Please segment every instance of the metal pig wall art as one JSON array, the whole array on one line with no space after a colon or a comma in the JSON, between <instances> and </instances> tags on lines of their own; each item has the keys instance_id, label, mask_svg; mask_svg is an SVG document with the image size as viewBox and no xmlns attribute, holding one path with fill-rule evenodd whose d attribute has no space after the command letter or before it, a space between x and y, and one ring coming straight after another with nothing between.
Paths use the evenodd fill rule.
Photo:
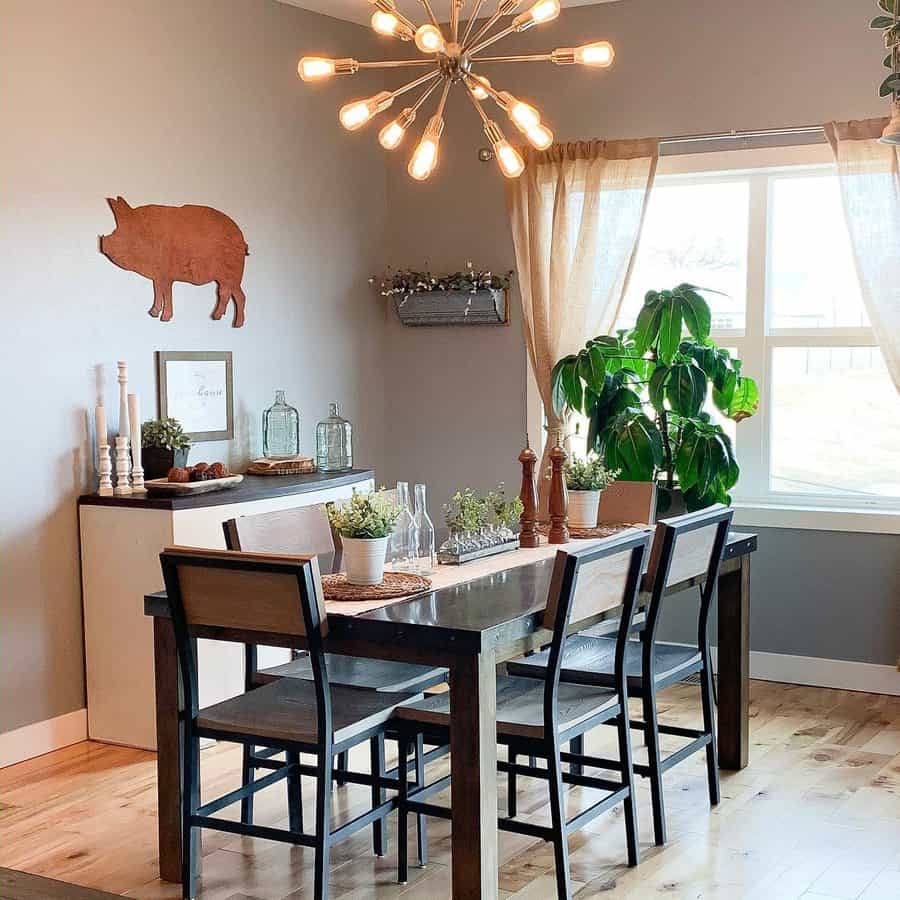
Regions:
<instances>
[{"instance_id":1,"label":"metal pig wall art","mask_svg":"<svg viewBox=\"0 0 900 900\"><path fill-rule=\"evenodd\" d=\"M230 300L234 301L234 328L244 325L245 296L241 285L248 248L241 230L230 217L219 211L206 206L186 205L178 207L155 205L132 207L120 196L107 201L115 218L116 227L112 234L100 237L100 251L119 267L139 274L153 281L154 299L148 314L168 323L173 317L172 287L175 281L198 285L217 282L217 300L211 317L218 321L225 314Z\"/></svg>"}]
</instances>

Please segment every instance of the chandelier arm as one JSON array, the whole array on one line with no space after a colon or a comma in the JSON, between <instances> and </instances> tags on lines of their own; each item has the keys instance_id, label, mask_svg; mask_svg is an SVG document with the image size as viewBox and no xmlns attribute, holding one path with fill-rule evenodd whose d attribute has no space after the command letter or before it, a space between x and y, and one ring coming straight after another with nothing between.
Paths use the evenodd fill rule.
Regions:
<instances>
[{"instance_id":1,"label":"chandelier arm","mask_svg":"<svg viewBox=\"0 0 900 900\"><path fill-rule=\"evenodd\" d=\"M507 62L548 62L552 61L552 54L534 54L530 55L517 55L493 57L482 57L478 59L478 63Z\"/></svg>"},{"instance_id":2,"label":"chandelier arm","mask_svg":"<svg viewBox=\"0 0 900 900\"><path fill-rule=\"evenodd\" d=\"M395 98L400 95L414 89L430 80L435 78L441 74L438 69L412 81L391 92L392 96Z\"/></svg>"},{"instance_id":3,"label":"chandelier arm","mask_svg":"<svg viewBox=\"0 0 900 900\"><path fill-rule=\"evenodd\" d=\"M417 112L422 105L431 95L441 82L435 79L427 88L414 103L411 108L413 113Z\"/></svg>"},{"instance_id":4,"label":"chandelier arm","mask_svg":"<svg viewBox=\"0 0 900 900\"><path fill-rule=\"evenodd\" d=\"M432 25L436 27L440 28L439 23L434 13L429 0L419 0L425 9Z\"/></svg>"},{"instance_id":5,"label":"chandelier arm","mask_svg":"<svg viewBox=\"0 0 900 900\"><path fill-rule=\"evenodd\" d=\"M460 43L465 46L469 38L480 11L485 1L486 0L475 0L475 4L471 13L468 19L466 28L462 39Z\"/></svg>"},{"instance_id":6,"label":"chandelier arm","mask_svg":"<svg viewBox=\"0 0 900 900\"><path fill-rule=\"evenodd\" d=\"M434 66L434 59L422 59L400 60L380 61L358 62L359 69L373 69L392 68Z\"/></svg>"},{"instance_id":7,"label":"chandelier arm","mask_svg":"<svg viewBox=\"0 0 900 900\"><path fill-rule=\"evenodd\" d=\"M451 36L451 41L456 43L459 35L459 21L460 11L466 0L451 0L450 20Z\"/></svg>"},{"instance_id":8,"label":"chandelier arm","mask_svg":"<svg viewBox=\"0 0 900 900\"><path fill-rule=\"evenodd\" d=\"M505 15L511 14L521 4L521 0L502 0L498 4L498 8L483 26L479 29L471 40L470 44L475 44L490 31L499 20ZM468 50L469 43L463 48Z\"/></svg>"},{"instance_id":9,"label":"chandelier arm","mask_svg":"<svg viewBox=\"0 0 900 900\"><path fill-rule=\"evenodd\" d=\"M438 118L443 116L444 110L449 92L452 85L451 81L445 79L443 91L435 114Z\"/></svg>"},{"instance_id":10,"label":"chandelier arm","mask_svg":"<svg viewBox=\"0 0 900 900\"><path fill-rule=\"evenodd\" d=\"M512 25L510 25L488 38L487 38L466 51L470 57L474 57L477 53L500 40L515 32L516 28Z\"/></svg>"},{"instance_id":11,"label":"chandelier arm","mask_svg":"<svg viewBox=\"0 0 900 900\"><path fill-rule=\"evenodd\" d=\"M491 120L485 112L481 103L470 91L466 91L466 92L480 116L484 125L487 125Z\"/></svg>"}]
</instances>

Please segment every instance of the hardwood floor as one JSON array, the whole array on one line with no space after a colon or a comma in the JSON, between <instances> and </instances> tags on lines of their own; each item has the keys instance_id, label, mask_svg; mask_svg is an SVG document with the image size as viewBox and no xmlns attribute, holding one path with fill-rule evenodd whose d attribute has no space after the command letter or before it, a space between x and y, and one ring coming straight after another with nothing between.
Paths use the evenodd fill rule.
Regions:
<instances>
[{"instance_id":1,"label":"hardwood floor","mask_svg":"<svg viewBox=\"0 0 900 900\"><path fill-rule=\"evenodd\" d=\"M755 682L752 691L751 763L742 773L722 773L722 805L709 812L702 753L665 776L670 842L664 849L652 846L647 783L639 781L642 863L628 871L621 808L597 820L570 839L572 879L578 900L630 898L785 900L897 900L900 896L900 698ZM85 743L0 771L0 865L95 889L150 900L180 897L180 888L156 879L155 755L125 748ZM312 896L312 850L205 831L201 898L208 900L303 900ZM372 856L369 830L334 848L330 884L334 900L398 897L408 900L438 900L449 895L449 822L429 820L431 863L424 869L411 868L409 885L395 885L396 829L390 820L391 853L381 860ZM501 896L525 900L545 900L554 896L551 846L525 837L500 833ZM237 787L241 760L237 747L219 745L202 752L203 798ZM662 720L690 726L699 722L699 689L685 684L663 693ZM520 779L519 813L537 823L549 820L543 783ZM263 824L286 823L284 788L279 784L257 795L257 818ZM334 794L339 816L353 815L365 803L367 789L348 785ZM603 729L588 737L588 752L600 754L614 740L614 729ZM587 790L570 793L569 814L591 801ZM313 783L304 781L307 821L312 821ZM633 733L638 759L642 756L640 735ZM443 762L429 768L429 775L443 772Z\"/></svg>"}]
</instances>

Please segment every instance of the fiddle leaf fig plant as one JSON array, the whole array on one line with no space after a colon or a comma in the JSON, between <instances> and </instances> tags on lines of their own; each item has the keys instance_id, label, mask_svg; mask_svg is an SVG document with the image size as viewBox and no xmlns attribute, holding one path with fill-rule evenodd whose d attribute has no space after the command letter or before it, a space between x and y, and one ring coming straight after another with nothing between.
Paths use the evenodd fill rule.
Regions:
<instances>
[{"instance_id":1,"label":"fiddle leaf fig plant","mask_svg":"<svg viewBox=\"0 0 900 900\"><path fill-rule=\"evenodd\" d=\"M707 411L709 399L724 416L738 422L756 413L760 399L755 381L741 374L741 361L710 340L711 314L701 288L684 283L670 290L648 291L633 330L591 339L580 352L560 359L551 373L554 410L561 417L571 410L588 418L587 449L600 455L609 470L618 470L620 480L660 481L659 511L666 512L674 490L680 488L689 511L729 501L740 472L729 436Z\"/></svg>"}]
</instances>

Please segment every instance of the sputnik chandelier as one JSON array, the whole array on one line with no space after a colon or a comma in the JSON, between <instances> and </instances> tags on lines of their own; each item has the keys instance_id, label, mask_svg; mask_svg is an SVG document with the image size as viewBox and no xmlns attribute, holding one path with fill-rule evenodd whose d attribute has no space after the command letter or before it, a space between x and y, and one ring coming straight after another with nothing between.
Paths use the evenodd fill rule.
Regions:
<instances>
[{"instance_id":1,"label":"sputnik chandelier","mask_svg":"<svg viewBox=\"0 0 900 900\"><path fill-rule=\"evenodd\" d=\"M478 17L485 0L475 0L463 29L459 18L468 0L450 0L449 40L445 37L429 0L419 0L429 21L418 26L399 11L394 0L370 0L375 9L370 22L377 33L404 41L413 41L423 56L410 59L366 62L350 58L333 59L320 56L302 57L297 68L303 82L323 81L335 75L352 75L363 69L388 69L410 67L428 67L432 70L393 91L381 91L369 98L354 100L341 107L338 118L345 129L353 132L393 105L396 98L418 88L424 88L416 100L379 131L379 142L388 151L399 147L422 106L438 87L442 89L435 114L428 121L407 166L411 178L424 182L437 167L440 138L444 129L444 112L450 88L460 83L480 116L496 162L505 177L517 178L525 168L523 159L485 109L484 102L491 98L529 142L540 151L550 146L555 138L536 108L506 91L496 90L489 79L473 70L482 63L535 62L608 68L614 60L613 46L605 40L573 48L559 48L544 54L502 56L482 56L483 52L503 38L559 17L560 0L538 0L528 9L514 16L524 0L498 0L497 10L476 29ZM507 24L500 21L512 15Z\"/></svg>"}]
</instances>

